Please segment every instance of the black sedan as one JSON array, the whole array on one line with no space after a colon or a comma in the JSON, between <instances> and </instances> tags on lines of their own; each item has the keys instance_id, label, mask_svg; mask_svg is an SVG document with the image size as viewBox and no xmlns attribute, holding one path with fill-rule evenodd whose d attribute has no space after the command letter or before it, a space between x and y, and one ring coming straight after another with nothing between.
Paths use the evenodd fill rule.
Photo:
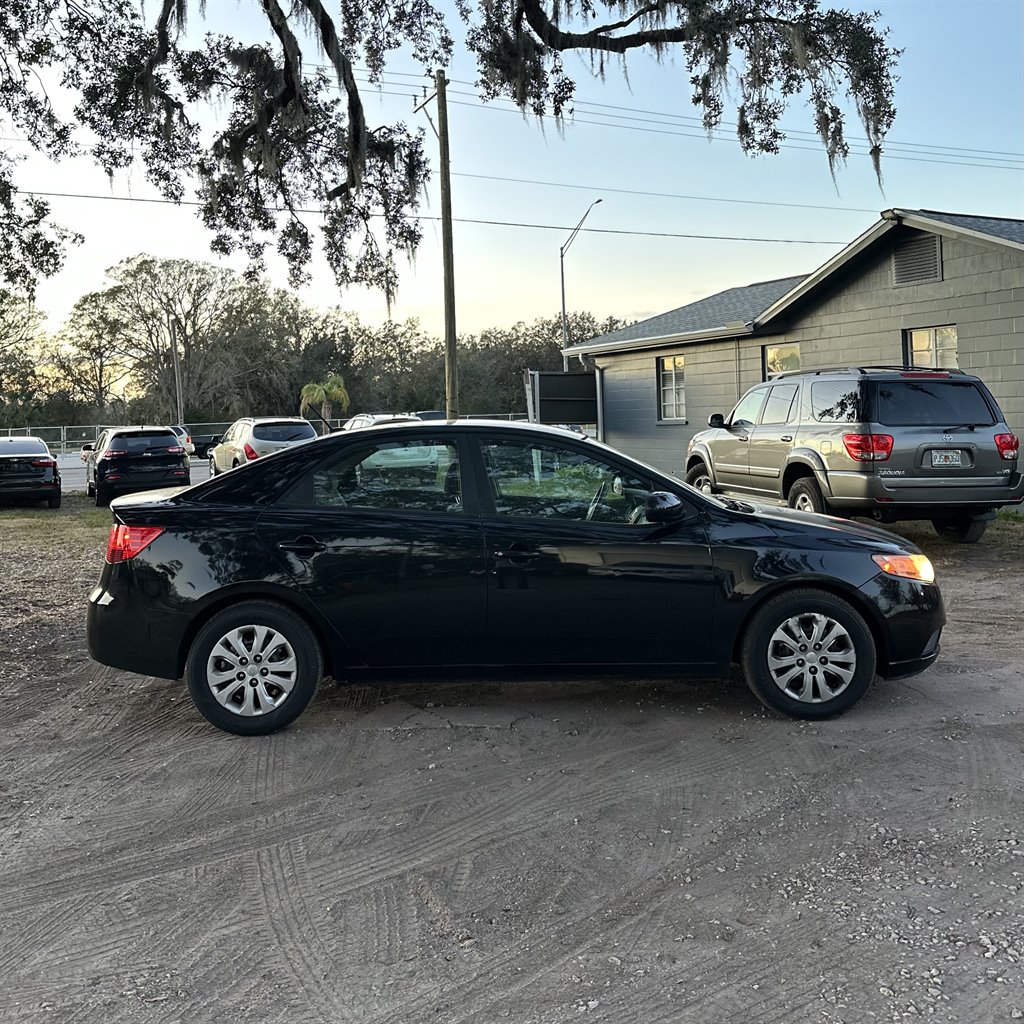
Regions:
<instances>
[{"instance_id":1,"label":"black sedan","mask_svg":"<svg viewBox=\"0 0 1024 1024\"><path fill-rule=\"evenodd\" d=\"M57 461L51 454L45 440L32 436L0 437L0 498L37 501L44 501L52 508L58 508L61 503L61 478Z\"/></svg>"},{"instance_id":2,"label":"black sedan","mask_svg":"<svg viewBox=\"0 0 1024 1024\"><path fill-rule=\"evenodd\" d=\"M117 498L101 581L88 598L88 643L93 658L107 665L169 679L185 678L198 711L219 728L242 734L269 733L293 721L309 703L323 675L346 681L438 674L603 673L721 677L738 661L754 694L769 707L793 717L820 718L851 708L875 679L919 673L937 658L944 609L931 564L911 543L876 528L797 511L718 500L585 437L534 425L465 422L397 424L326 436L186 489ZM428 480L420 471L426 449L437 470Z\"/></svg>"}]
</instances>

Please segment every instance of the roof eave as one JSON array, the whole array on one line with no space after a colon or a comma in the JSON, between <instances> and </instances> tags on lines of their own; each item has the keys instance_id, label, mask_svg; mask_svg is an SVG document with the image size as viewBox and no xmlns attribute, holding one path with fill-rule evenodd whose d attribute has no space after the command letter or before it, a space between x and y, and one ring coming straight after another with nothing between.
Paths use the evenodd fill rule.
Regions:
<instances>
[{"instance_id":1,"label":"roof eave","mask_svg":"<svg viewBox=\"0 0 1024 1024\"><path fill-rule=\"evenodd\" d=\"M930 232L957 236L965 238L1003 245L1020 250L1024 250L1024 243L967 227L951 224L945 221L936 220L910 212L895 210L903 224L909 227Z\"/></svg>"},{"instance_id":2,"label":"roof eave","mask_svg":"<svg viewBox=\"0 0 1024 1024\"><path fill-rule=\"evenodd\" d=\"M565 357L584 355L592 355L661 348L704 341L708 341L750 335L753 331L753 326L749 323L742 326L721 327L694 332L682 333L661 336L626 339L617 342L600 344L582 343L560 350Z\"/></svg>"}]
</instances>

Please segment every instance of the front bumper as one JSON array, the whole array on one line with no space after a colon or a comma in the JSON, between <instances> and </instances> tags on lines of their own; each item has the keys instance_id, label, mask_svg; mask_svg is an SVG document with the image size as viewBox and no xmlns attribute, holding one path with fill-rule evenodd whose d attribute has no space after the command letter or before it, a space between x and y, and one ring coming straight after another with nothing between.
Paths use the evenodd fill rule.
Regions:
<instances>
[{"instance_id":1,"label":"front bumper","mask_svg":"<svg viewBox=\"0 0 1024 1024\"><path fill-rule=\"evenodd\" d=\"M876 623L881 634L877 673L884 678L895 678L913 675L925 670L938 658L941 632L946 622L943 600L938 586L880 573L860 589L877 615Z\"/></svg>"}]
</instances>

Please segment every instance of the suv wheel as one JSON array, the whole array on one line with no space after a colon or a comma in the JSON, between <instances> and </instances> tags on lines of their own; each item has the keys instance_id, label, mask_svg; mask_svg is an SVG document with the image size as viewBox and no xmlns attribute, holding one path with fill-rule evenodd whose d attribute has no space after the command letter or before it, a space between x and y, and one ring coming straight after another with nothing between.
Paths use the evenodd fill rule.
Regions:
<instances>
[{"instance_id":1,"label":"suv wheel","mask_svg":"<svg viewBox=\"0 0 1024 1024\"><path fill-rule=\"evenodd\" d=\"M788 494L788 505L797 510L822 514L828 514L828 507L817 483L813 477L802 477L794 482Z\"/></svg>"},{"instance_id":2,"label":"suv wheel","mask_svg":"<svg viewBox=\"0 0 1024 1024\"><path fill-rule=\"evenodd\" d=\"M692 467L687 473L685 478L685 482L696 489L704 493L709 494L713 494L713 486L710 474L703 462L700 462Z\"/></svg>"},{"instance_id":3,"label":"suv wheel","mask_svg":"<svg viewBox=\"0 0 1024 1024\"><path fill-rule=\"evenodd\" d=\"M741 649L741 664L749 687L763 704L790 717L812 719L828 717L847 710L863 696L874 679L877 659L874 639L862 616L848 602L830 593L804 587L769 599L754 615L745 632Z\"/></svg>"},{"instance_id":4,"label":"suv wheel","mask_svg":"<svg viewBox=\"0 0 1024 1024\"><path fill-rule=\"evenodd\" d=\"M209 457L209 475L214 478L218 473L216 463L214 458L211 454Z\"/></svg>"},{"instance_id":5,"label":"suv wheel","mask_svg":"<svg viewBox=\"0 0 1024 1024\"><path fill-rule=\"evenodd\" d=\"M320 647L310 627L289 609L267 601L246 601L220 611L201 628L190 648L184 673L193 701L201 714L216 727L242 736L272 733L296 720L312 699L324 669Z\"/></svg>"},{"instance_id":6,"label":"suv wheel","mask_svg":"<svg viewBox=\"0 0 1024 1024\"><path fill-rule=\"evenodd\" d=\"M974 519L969 517L960 517L949 519L933 519L932 524L938 536L947 541L959 543L973 543L980 539L987 527L987 521Z\"/></svg>"}]
</instances>

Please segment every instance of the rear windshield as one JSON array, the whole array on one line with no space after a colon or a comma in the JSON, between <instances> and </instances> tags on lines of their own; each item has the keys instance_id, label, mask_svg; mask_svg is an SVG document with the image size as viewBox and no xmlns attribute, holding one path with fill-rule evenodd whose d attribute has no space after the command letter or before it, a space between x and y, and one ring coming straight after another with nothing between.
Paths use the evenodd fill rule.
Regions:
<instances>
[{"instance_id":1,"label":"rear windshield","mask_svg":"<svg viewBox=\"0 0 1024 1024\"><path fill-rule=\"evenodd\" d=\"M111 440L108 447L113 450L124 451L131 453L143 452L155 448L164 448L180 446L180 441L172 432L168 431L163 433L151 432L136 432L116 435Z\"/></svg>"},{"instance_id":2,"label":"rear windshield","mask_svg":"<svg viewBox=\"0 0 1024 1024\"><path fill-rule=\"evenodd\" d=\"M879 381L875 390L875 419L885 426L932 426L945 428L969 425L990 426L996 422L986 397L975 382L956 380L925 380Z\"/></svg>"},{"instance_id":3,"label":"rear windshield","mask_svg":"<svg viewBox=\"0 0 1024 1024\"><path fill-rule=\"evenodd\" d=\"M34 438L14 438L0 442L0 454L14 455L29 454L49 454L46 444L41 440Z\"/></svg>"},{"instance_id":4,"label":"rear windshield","mask_svg":"<svg viewBox=\"0 0 1024 1024\"><path fill-rule=\"evenodd\" d=\"M277 442L308 440L316 437L316 430L308 423L283 422L285 423L263 423L254 425L252 433L253 437L258 440Z\"/></svg>"}]
</instances>

